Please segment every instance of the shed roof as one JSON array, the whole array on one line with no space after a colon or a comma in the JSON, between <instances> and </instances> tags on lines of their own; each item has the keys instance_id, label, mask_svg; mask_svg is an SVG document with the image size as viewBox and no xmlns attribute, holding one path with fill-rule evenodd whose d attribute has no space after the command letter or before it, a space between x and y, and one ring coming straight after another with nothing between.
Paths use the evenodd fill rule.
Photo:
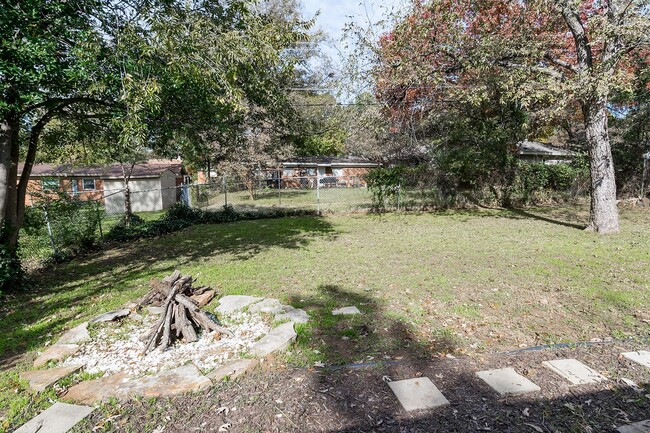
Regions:
<instances>
[{"instance_id":1,"label":"shed roof","mask_svg":"<svg viewBox=\"0 0 650 433\"><path fill-rule=\"evenodd\" d=\"M561 157L574 156L575 152L569 150L563 149L558 148L550 145L538 142L525 140L519 143L518 147L517 154L521 155L544 156L550 156Z\"/></svg>"},{"instance_id":2,"label":"shed roof","mask_svg":"<svg viewBox=\"0 0 650 433\"><path fill-rule=\"evenodd\" d=\"M315 167L319 166L352 167L376 167L380 165L366 158L352 157L342 157L320 156L315 156L311 157L298 157L282 162L282 165L286 167Z\"/></svg>"},{"instance_id":3,"label":"shed roof","mask_svg":"<svg viewBox=\"0 0 650 433\"><path fill-rule=\"evenodd\" d=\"M105 179L118 178L123 178L122 166L118 163L105 166L96 165L88 166L74 166L70 164L64 164L60 165L45 163L33 165L30 177L96 177ZM163 173L168 170L178 176L182 175L182 162L175 160L150 160L144 163L134 165L131 176L131 178L147 178L158 177ZM19 164L18 170L20 175L23 169L23 164Z\"/></svg>"}]
</instances>

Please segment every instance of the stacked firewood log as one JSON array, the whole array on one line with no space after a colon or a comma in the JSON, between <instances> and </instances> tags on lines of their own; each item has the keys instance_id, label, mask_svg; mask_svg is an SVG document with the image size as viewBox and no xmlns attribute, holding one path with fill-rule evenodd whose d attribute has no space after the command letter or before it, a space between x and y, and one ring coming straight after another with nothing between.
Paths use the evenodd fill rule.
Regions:
<instances>
[{"instance_id":1,"label":"stacked firewood log","mask_svg":"<svg viewBox=\"0 0 650 433\"><path fill-rule=\"evenodd\" d=\"M206 304L214 297L215 291L205 286L194 288L192 286L193 280L191 276L182 276L178 270L161 281L152 278L150 283L152 287L151 291L138 302L138 307L149 305L162 307L162 313L150 332L144 336L145 347L142 353L143 355L156 348L164 349L170 346L175 339L181 339L186 342L193 342L198 340L198 331L213 333L218 339L222 334L233 335L230 331L220 325L200 308Z\"/></svg>"}]
</instances>

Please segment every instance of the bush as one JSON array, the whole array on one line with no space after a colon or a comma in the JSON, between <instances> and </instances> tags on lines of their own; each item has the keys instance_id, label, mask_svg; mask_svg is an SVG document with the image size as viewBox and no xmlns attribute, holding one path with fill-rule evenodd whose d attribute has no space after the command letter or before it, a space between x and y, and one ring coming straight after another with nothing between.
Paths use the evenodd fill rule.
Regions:
<instances>
[{"instance_id":1,"label":"bush","mask_svg":"<svg viewBox=\"0 0 650 433\"><path fill-rule=\"evenodd\" d=\"M0 298L2 298L3 293L16 288L21 283L23 275L23 269L18 255L9 251L6 245L0 243Z\"/></svg>"},{"instance_id":2,"label":"bush","mask_svg":"<svg viewBox=\"0 0 650 433\"><path fill-rule=\"evenodd\" d=\"M388 205L396 204L399 197L399 190L405 169L402 165L390 168L376 168L371 170L366 174L365 179L372 196L372 206L375 211L384 211Z\"/></svg>"},{"instance_id":3,"label":"bush","mask_svg":"<svg viewBox=\"0 0 650 433\"><path fill-rule=\"evenodd\" d=\"M119 224L112 228L105 237L108 240L120 242L141 238L153 237L177 231L195 224L215 224L246 220L295 216L315 215L314 211L295 209L272 208L261 210L237 211L231 206L225 206L219 211L206 211L199 209L191 208L179 203L170 207L161 219L153 221L144 221L140 224L132 225L126 228L124 224Z\"/></svg>"}]
</instances>

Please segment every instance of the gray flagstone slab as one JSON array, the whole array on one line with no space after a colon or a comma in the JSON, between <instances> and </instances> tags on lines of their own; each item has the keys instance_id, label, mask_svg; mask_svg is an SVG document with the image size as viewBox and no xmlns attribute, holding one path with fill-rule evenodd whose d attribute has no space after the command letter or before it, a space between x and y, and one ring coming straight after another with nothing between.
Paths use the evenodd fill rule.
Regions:
<instances>
[{"instance_id":1,"label":"gray flagstone slab","mask_svg":"<svg viewBox=\"0 0 650 433\"><path fill-rule=\"evenodd\" d=\"M650 419L647 420L620 427L616 431L619 433L650 433Z\"/></svg>"},{"instance_id":2,"label":"gray flagstone slab","mask_svg":"<svg viewBox=\"0 0 650 433\"><path fill-rule=\"evenodd\" d=\"M75 425L89 415L94 409L90 407L58 402L32 419L15 431L15 433L66 433Z\"/></svg>"},{"instance_id":3,"label":"gray flagstone slab","mask_svg":"<svg viewBox=\"0 0 650 433\"><path fill-rule=\"evenodd\" d=\"M257 358L263 358L275 352L284 350L288 348L292 342L296 339L297 335L295 331L293 322L287 322L273 329L264 337L257 342L250 350L249 354Z\"/></svg>"}]
</instances>

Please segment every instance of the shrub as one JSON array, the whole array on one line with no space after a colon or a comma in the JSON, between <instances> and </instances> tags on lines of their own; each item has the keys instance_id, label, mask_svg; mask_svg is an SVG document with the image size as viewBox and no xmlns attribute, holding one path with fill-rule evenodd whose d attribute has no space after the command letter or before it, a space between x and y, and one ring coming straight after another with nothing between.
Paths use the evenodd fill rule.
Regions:
<instances>
[{"instance_id":1,"label":"shrub","mask_svg":"<svg viewBox=\"0 0 650 433\"><path fill-rule=\"evenodd\" d=\"M140 224L127 227L119 224L112 228L105 238L112 241L122 242L140 238L153 237L180 230L195 224L215 224L231 222L242 220L248 220L294 216L315 215L315 211L296 209L273 208L261 210L237 211L231 206L225 206L219 211L206 211L199 209L191 208L179 203L170 207L161 219L153 221L144 221Z\"/></svg>"}]
</instances>

